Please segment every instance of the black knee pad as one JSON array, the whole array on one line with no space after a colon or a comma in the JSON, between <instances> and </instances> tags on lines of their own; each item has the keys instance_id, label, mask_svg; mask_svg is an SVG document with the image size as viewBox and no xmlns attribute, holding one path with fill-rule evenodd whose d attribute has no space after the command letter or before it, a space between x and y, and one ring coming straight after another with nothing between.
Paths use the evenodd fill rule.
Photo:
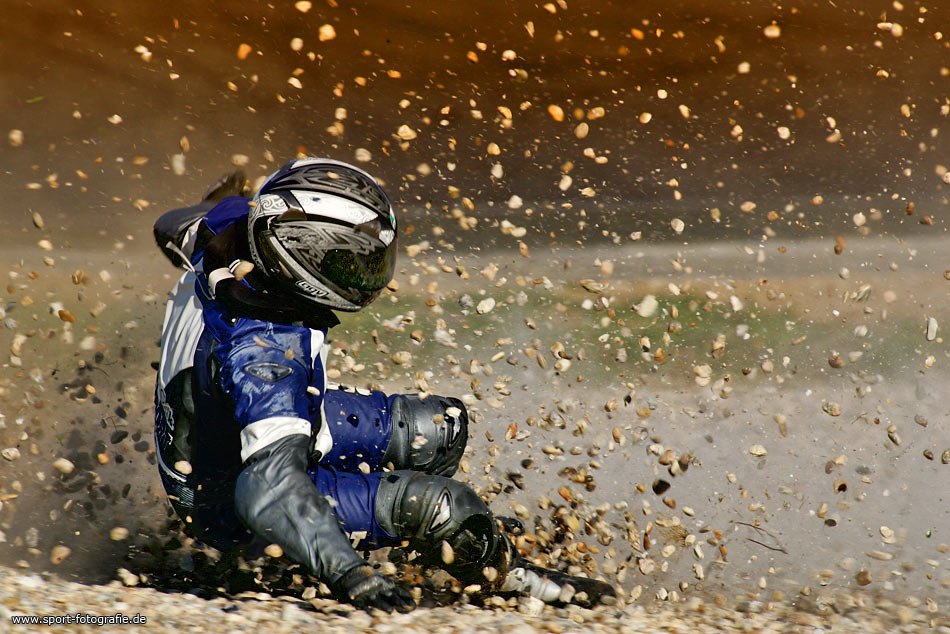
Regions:
<instances>
[{"instance_id":1,"label":"black knee pad","mask_svg":"<svg viewBox=\"0 0 950 634\"><path fill-rule=\"evenodd\" d=\"M468 435L468 416L464 404L458 399L432 395L422 399L414 395L396 395L391 406L392 434L389 445L384 455L382 463L391 462L395 469L409 469L437 475L450 476L455 473L466 446Z\"/></svg>"},{"instance_id":2,"label":"black knee pad","mask_svg":"<svg viewBox=\"0 0 950 634\"><path fill-rule=\"evenodd\" d=\"M502 576L508 565L509 553L508 542L500 532L489 509L471 487L449 478L410 471L401 471L388 474L382 478L377 492L375 509L377 522L386 531L409 541L411 547L421 553L427 564L445 569L463 583L485 583L484 568L491 565ZM442 542L447 542L452 548L451 561L445 561Z\"/></svg>"}]
</instances>

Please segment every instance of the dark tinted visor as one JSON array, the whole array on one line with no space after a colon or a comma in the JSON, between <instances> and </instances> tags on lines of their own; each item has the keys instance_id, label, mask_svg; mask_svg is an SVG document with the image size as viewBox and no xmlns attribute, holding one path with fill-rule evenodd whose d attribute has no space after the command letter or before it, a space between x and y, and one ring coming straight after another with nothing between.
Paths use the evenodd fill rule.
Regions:
<instances>
[{"instance_id":1,"label":"dark tinted visor","mask_svg":"<svg viewBox=\"0 0 950 634\"><path fill-rule=\"evenodd\" d=\"M320 271L329 281L343 289L350 289L373 292L381 290L388 284L392 277L395 265L395 242L387 247L377 249L366 255L357 254L351 251L336 249L328 251L321 262Z\"/></svg>"}]
</instances>

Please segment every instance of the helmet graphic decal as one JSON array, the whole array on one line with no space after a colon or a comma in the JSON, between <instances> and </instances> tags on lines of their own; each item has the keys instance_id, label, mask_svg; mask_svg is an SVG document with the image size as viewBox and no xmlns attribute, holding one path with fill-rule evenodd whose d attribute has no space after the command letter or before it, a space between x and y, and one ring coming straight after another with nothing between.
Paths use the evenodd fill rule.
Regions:
<instances>
[{"instance_id":1,"label":"helmet graphic decal","mask_svg":"<svg viewBox=\"0 0 950 634\"><path fill-rule=\"evenodd\" d=\"M365 255L385 245L365 233L352 231L349 227L327 223L293 221L273 224L273 231L285 247L299 252L301 256L314 259L319 262L327 251L335 249L344 249Z\"/></svg>"},{"instance_id":2,"label":"helmet graphic decal","mask_svg":"<svg viewBox=\"0 0 950 634\"><path fill-rule=\"evenodd\" d=\"M258 216L262 213L277 213L289 210L286 202L281 196L273 194L268 194L261 196L255 209L252 210L250 215L254 216L256 210Z\"/></svg>"},{"instance_id":3,"label":"helmet graphic decal","mask_svg":"<svg viewBox=\"0 0 950 634\"><path fill-rule=\"evenodd\" d=\"M298 189L336 194L358 202L380 213L389 215L391 210L390 202L383 191L373 179L364 173L353 168L333 165L312 164L277 176L265 185L269 192Z\"/></svg>"}]
</instances>

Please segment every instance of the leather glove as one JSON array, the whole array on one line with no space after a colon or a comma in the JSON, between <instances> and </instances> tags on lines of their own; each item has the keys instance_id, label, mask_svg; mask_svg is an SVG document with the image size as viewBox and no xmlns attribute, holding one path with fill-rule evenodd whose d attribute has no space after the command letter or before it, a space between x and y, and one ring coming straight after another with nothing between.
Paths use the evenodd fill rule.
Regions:
<instances>
[{"instance_id":1,"label":"leather glove","mask_svg":"<svg viewBox=\"0 0 950 634\"><path fill-rule=\"evenodd\" d=\"M394 610L404 613L413 609L417 606L408 590L396 584L388 578L374 573L371 567L364 565L359 565L346 572L338 581L336 585L337 593L360 608L369 611L375 608L391 614Z\"/></svg>"}]
</instances>

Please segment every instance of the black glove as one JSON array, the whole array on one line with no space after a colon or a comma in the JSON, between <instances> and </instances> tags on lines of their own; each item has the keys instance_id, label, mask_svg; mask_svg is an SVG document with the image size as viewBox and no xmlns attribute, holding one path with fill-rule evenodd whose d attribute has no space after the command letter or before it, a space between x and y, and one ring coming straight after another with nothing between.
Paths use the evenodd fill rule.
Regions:
<instances>
[{"instance_id":1,"label":"black glove","mask_svg":"<svg viewBox=\"0 0 950 634\"><path fill-rule=\"evenodd\" d=\"M345 600L351 601L355 606L368 611L375 608L391 614L395 610L404 613L414 609L416 605L409 591L383 576L375 574L368 565L360 565L351 569L340 578L336 585L337 593Z\"/></svg>"}]
</instances>

